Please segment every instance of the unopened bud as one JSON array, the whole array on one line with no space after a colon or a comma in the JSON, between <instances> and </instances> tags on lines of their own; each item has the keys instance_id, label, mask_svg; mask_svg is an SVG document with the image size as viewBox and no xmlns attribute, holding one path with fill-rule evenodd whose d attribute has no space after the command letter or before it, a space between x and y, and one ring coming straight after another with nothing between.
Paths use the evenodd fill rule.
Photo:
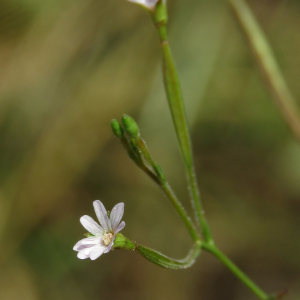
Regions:
<instances>
[{"instance_id":1,"label":"unopened bud","mask_svg":"<svg viewBox=\"0 0 300 300\"><path fill-rule=\"evenodd\" d=\"M133 118L128 115L124 114L122 118L122 123L123 121L124 128L127 134L132 138L136 140L139 138L139 128L137 124L134 120Z\"/></svg>"},{"instance_id":2,"label":"unopened bud","mask_svg":"<svg viewBox=\"0 0 300 300\"><path fill-rule=\"evenodd\" d=\"M116 137L121 138L123 135L124 137L124 131L122 127L118 121L114 119L111 122L111 127L113 132Z\"/></svg>"}]
</instances>

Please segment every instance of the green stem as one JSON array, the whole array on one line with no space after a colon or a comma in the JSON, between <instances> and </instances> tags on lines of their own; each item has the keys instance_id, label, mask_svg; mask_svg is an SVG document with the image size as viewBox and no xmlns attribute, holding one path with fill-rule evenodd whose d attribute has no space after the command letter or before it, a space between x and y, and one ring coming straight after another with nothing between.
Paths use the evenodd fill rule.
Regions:
<instances>
[{"instance_id":1,"label":"green stem","mask_svg":"<svg viewBox=\"0 0 300 300\"><path fill-rule=\"evenodd\" d=\"M168 198L171 202L180 216L189 232L192 238L195 242L199 240L200 238L198 233L187 213L184 208L167 182L166 181L164 182L159 184L160 187L164 193Z\"/></svg>"},{"instance_id":2,"label":"green stem","mask_svg":"<svg viewBox=\"0 0 300 300\"><path fill-rule=\"evenodd\" d=\"M156 23L161 42L161 46L163 57L163 71L164 83L170 109L171 113L177 136L184 160L185 165L187 172L187 174L192 201L192 205L194 209L197 222L201 227L205 240L212 242L212 238L204 213L200 199L199 190L197 184L196 176L194 169L192 150L190 138L182 95L179 80L167 38L167 34L166 25L163 23Z\"/></svg>"},{"instance_id":3,"label":"green stem","mask_svg":"<svg viewBox=\"0 0 300 300\"><path fill-rule=\"evenodd\" d=\"M237 278L241 281L259 298L263 300L268 300L275 299L275 297L273 296L268 295L257 286L248 276L244 273L226 256L214 245L213 245L206 243L202 243L202 248L206 250L212 254L224 264Z\"/></svg>"},{"instance_id":4,"label":"green stem","mask_svg":"<svg viewBox=\"0 0 300 300\"><path fill-rule=\"evenodd\" d=\"M144 164L142 159L138 160L142 163L136 164L159 186L176 210L183 221L186 227L192 238L195 242L200 239L199 235L192 221L189 217L186 211L166 180L166 179L161 169L158 169L158 165L153 161L149 152L144 142L141 138L136 144L139 146L138 150L143 154L146 159L151 165L152 167L156 169L156 175Z\"/></svg>"},{"instance_id":5,"label":"green stem","mask_svg":"<svg viewBox=\"0 0 300 300\"><path fill-rule=\"evenodd\" d=\"M195 242L199 240L200 238L198 233L192 221L188 215L186 211L166 180L162 181L161 180L162 177L159 178L148 169L145 165L143 166L138 165L161 189L174 207L183 221L186 227L192 238Z\"/></svg>"},{"instance_id":6,"label":"green stem","mask_svg":"<svg viewBox=\"0 0 300 300\"><path fill-rule=\"evenodd\" d=\"M275 99L277 105L294 135L300 143L300 114L296 102L289 89L281 73L278 65L266 38L250 8L244 0L227 0L233 9L239 23L247 39L251 49L254 54L258 64L260 67L268 85Z\"/></svg>"},{"instance_id":7,"label":"green stem","mask_svg":"<svg viewBox=\"0 0 300 300\"><path fill-rule=\"evenodd\" d=\"M137 243L130 240L123 235L119 233L116 236L114 244L114 249L118 249L131 250L136 251L148 260L164 268L175 269L181 269L190 267L195 261L197 257L200 254L202 242L199 240L195 242L194 246L189 253L185 258L181 260L173 259L153 249L151 249L142 245L137 244Z\"/></svg>"},{"instance_id":8,"label":"green stem","mask_svg":"<svg viewBox=\"0 0 300 300\"><path fill-rule=\"evenodd\" d=\"M192 221L189 217L186 211L174 193L166 180L165 176L161 168L158 164L154 162L150 154L145 142L139 137L136 139L132 139L130 144L125 137L121 137L121 141L123 145L127 151L129 155L137 165L139 167L159 186L170 201L176 210L183 221L192 238L195 242L200 239L199 235ZM148 165L145 164L144 159L148 162L153 170L149 169Z\"/></svg>"},{"instance_id":9,"label":"green stem","mask_svg":"<svg viewBox=\"0 0 300 300\"><path fill-rule=\"evenodd\" d=\"M157 251L141 245L138 245L136 249L134 250L150 261L164 268L173 269L182 269L187 268L193 265L196 259L200 253L201 247L201 243L202 242L198 241L193 248L185 258L181 260L177 260L172 258L170 258L161 253Z\"/></svg>"}]
</instances>

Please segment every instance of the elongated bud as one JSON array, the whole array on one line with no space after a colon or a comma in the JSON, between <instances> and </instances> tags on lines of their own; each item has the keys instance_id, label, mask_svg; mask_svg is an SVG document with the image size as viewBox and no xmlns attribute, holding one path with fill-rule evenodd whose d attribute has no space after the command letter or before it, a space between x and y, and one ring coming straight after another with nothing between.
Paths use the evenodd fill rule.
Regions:
<instances>
[{"instance_id":1,"label":"elongated bud","mask_svg":"<svg viewBox=\"0 0 300 300\"><path fill-rule=\"evenodd\" d=\"M133 118L126 114L124 114L122 118L122 123L123 121L124 128L126 132L132 139L137 140L139 139L139 128L137 124L134 120Z\"/></svg>"},{"instance_id":2,"label":"elongated bud","mask_svg":"<svg viewBox=\"0 0 300 300\"><path fill-rule=\"evenodd\" d=\"M113 119L111 122L111 127L113 132L116 137L121 138L124 136L124 130L120 124L117 120Z\"/></svg>"}]
</instances>

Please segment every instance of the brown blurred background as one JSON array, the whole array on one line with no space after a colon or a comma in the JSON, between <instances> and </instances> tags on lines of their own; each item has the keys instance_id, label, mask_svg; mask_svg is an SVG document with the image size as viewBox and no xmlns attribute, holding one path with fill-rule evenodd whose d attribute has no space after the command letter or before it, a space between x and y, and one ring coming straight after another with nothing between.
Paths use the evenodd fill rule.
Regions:
<instances>
[{"instance_id":1,"label":"brown blurred background","mask_svg":"<svg viewBox=\"0 0 300 300\"><path fill-rule=\"evenodd\" d=\"M111 133L109 123L112 118L120 119L124 112L135 117L154 157L162 166L175 191L190 212L184 172L161 81L158 38L148 15L139 7L123 0L0 0L0 270L0 300L26 300L161 299L244 300L257 299L232 274L210 255L203 252L192 268L180 271L165 270L153 265L134 252L114 251L94 261L78 259L72 248L85 232L78 219L85 214L95 217L92 206L92 200L100 199L108 209L122 200L125 204L125 236L177 258L184 257L191 245L190 239L174 210L158 189L129 159L119 142ZM300 149L274 104L262 80L251 53L228 5L225 0L169 0L170 24L170 41L182 83L194 145L197 172L206 214L219 247L268 293L288 288L288 299L300 299ZM289 86L296 99L300 99L300 4L298 0L248 0L250 5L267 35Z\"/></svg>"}]
</instances>

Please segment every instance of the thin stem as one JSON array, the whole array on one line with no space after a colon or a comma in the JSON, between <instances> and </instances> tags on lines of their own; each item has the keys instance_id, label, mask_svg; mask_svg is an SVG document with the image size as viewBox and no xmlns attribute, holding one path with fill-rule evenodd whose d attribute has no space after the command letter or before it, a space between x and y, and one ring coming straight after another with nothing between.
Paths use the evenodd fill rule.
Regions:
<instances>
[{"instance_id":1,"label":"thin stem","mask_svg":"<svg viewBox=\"0 0 300 300\"><path fill-rule=\"evenodd\" d=\"M250 8L244 0L227 0L233 9L239 23L247 39L251 49L254 54L258 64L275 99L277 105L295 137L300 143L300 114L296 102L289 89L281 73L278 65L266 38Z\"/></svg>"},{"instance_id":2,"label":"thin stem","mask_svg":"<svg viewBox=\"0 0 300 300\"><path fill-rule=\"evenodd\" d=\"M159 185L160 187L164 193L168 198L179 214L184 223L188 230L192 238L195 242L199 240L200 238L198 233L192 221L178 199L177 198L175 194L167 182L164 182Z\"/></svg>"},{"instance_id":3,"label":"thin stem","mask_svg":"<svg viewBox=\"0 0 300 300\"><path fill-rule=\"evenodd\" d=\"M175 269L182 269L190 267L193 265L196 259L199 255L201 250L201 242L197 241L194 246L189 253L185 258L181 260L177 260L169 257L155 250L138 244L135 250L137 252L150 261L164 268Z\"/></svg>"},{"instance_id":4,"label":"thin stem","mask_svg":"<svg viewBox=\"0 0 300 300\"><path fill-rule=\"evenodd\" d=\"M174 259L167 256L153 249L146 247L135 242L130 240L123 235L119 233L116 236L114 244L114 249L132 250L137 252L150 261L164 268L175 269L180 269L187 268L193 265L193 264L200 253L202 244L200 240L196 241L195 242L193 247L185 258L180 260Z\"/></svg>"},{"instance_id":5,"label":"thin stem","mask_svg":"<svg viewBox=\"0 0 300 300\"><path fill-rule=\"evenodd\" d=\"M194 171L194 167L192 149L183 100L179 80L167 38L167 34L166 25L163 23L156 23L161 42L161 46L163 57L163 71L164 83L170 109L177 136L181 150L184 159L192 201L192 205L194 210L197 223L201 228L206 241L212 242L212 238L204 213L200 199L199 190L197 184L196 175Z\"/></svg>"},{"instance_id":6,"label":"thin stem","mask_svg":"<svg viewBox=\"0 0 300 300\"><path fill-rule=\"evenodd\" d=\"M158 164L154 162L152 158L144 140L139 137L136 139L132 139L130 143L123 135L120 139L122 143L131 158L141 170L143 170L162 190L176 210L183 221L193 240L196 242L200 240L200 237L192 221L189 217L186 211L179 200L174 193L166 180L165 176L162 170ZM149 164L150 165L145 164L145 159Z\"/></svg>"},{"instance_id":7,"label":"thin stem","mask_svg":"<svg viewBox=\"0 0 300 300\"><path fill-rule=\"evenodd\" d=\"M186 211L177 197L166 180L162 181L144 165L142 166L138 166L159 186L176 210L183 221L186 227L192 238L195 242L199 240L201 238L200 237L192 221L188 215Z\"/></svg>"},{"instance_id":8,"label":"thin stem","mask_svg":"<svg viewBox=\"0 0 300 300\"><path fill-rule=\"evenodd\" d=\"M259 298L263 300L268 300L275 299L275 297L273 296L268 295L262 290L244 273L226 256L214 245L203 243L202 248L206 250L212 254L224 264L237 278L241 281Z\"/></svg>"}]
</instances>

